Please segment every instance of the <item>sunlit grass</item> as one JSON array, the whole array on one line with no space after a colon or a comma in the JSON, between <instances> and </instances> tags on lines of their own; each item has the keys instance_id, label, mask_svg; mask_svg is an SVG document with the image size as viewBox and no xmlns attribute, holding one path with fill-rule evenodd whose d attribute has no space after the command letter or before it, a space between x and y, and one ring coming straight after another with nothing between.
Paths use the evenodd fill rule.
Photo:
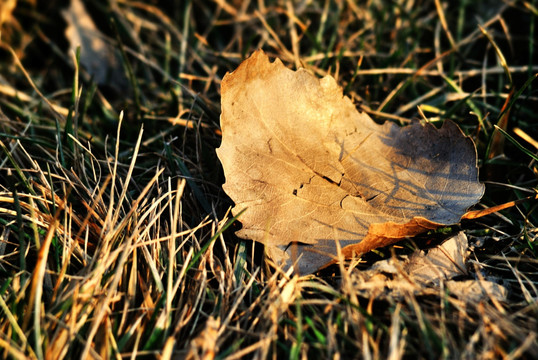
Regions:
<instances>
[{"instance_id":1,"label":"sunlit grass","mask_svg":"<svg viewBox=\"0 0 538 360\"><path fill-rule=\"evenodd\" d=\"M332 74L358 106L379 121L394 121L402 125L425 119L435 124L451 118L476 142L481 176L488 189L477 209L527 197L537 189L536 141L538 137L536 107L536 5L531 2L463 2L421 1L385 2L322 1L302 2L280 1L183 1L158 5L126 1L86 4L97 25L113 45L122 49L120 57L127 81L123 88L97 85L66 49L63 24L50 20L58 17L59 2L20 2L1 22L0 82L0 358L132 358L136 357L239 358L524 358L537 353L538 266L536 201L525 201L503 212L461 224L472 246L467 279L490 279L509 289L504 301L489 292L479 301L459 298L442 286L398 296L381 288L358 292L359 271L382 257L398 256L412 248L382 249L356 263L334 266L314 275L300 277L269 265L261 245L234 237L240 221L228 213L231 203L222 190L223 177L214 149L219 145L220 79L259 47L291 68L304 67L319 76Z\"/></svg>"}]
</instances>

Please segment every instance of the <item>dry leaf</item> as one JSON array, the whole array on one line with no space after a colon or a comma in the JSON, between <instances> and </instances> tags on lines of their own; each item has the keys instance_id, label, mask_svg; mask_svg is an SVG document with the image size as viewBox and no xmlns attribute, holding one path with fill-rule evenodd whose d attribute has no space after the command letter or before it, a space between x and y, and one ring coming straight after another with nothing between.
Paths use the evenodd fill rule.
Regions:
<instances>
[{"instance_id":1,"label":"dry leaf","mask_svg":"<svg viewBox=\"0 0 538 360\"><path fill-rule=\"evenodd\" d=\"M509 294L508 289L504 286L493 281L481 279L473 280L455 281L447 281L446 286L450 293L460 299L473 303L477 303L483 300L494 299L498 301L506 301Z\"/></svg>"},{"instance_id":2,"label":"dry leaf","mask_svg":"<svg viewBox=\"0 0 538 360\"><path fill-rule=\"evenodd\" d=\"M468 241L466 236L463 232L459 232L458 234L445 241L435 248L414 253L404 268L412 278L416 281L423 284L428 284L432 283L438 285L441 281L451 279L455 277L467 274L466 263L467 257Z\"/></svg>"},{"instance_id":3,"label":"dry leaf","mask_svg":"<svg viewBox=\"0 0 538 360\"><path fill-rule=\"evenodd\" d=\"M442 282L451 295L463 300L471 302L477 302L491 298L501 301L506 300L508 290L503 286L487 279L457 279L467 275L468 245L467 237L461 232L437 246L430 249L413 253L409 258L399 259L393 258L378 261L369 268L365 270L353 272L353 288L359 294L368 298L373 296L377 299L393 299L404 298L411 294L416 296L431 295L438 295L444 291L440 286Z\"/></svg>"},{"instance_id":4,"label":"dry leaf","mask_svg":"<svg viewBox=\"0 0 538 360\"><path fill-rule=\"evenodd\" d=\"M227 177L223 188L235 203L234 215L247 208L240 218L243 225L237 236L265 243L268 256L281 265L289 266L297 260L296 269L301 273L311 273L335 259L340 245L344 256L350 257L444 225L458 223L466 210L481 198L484 188L479 182L474 143L452 122L447 121L440 130L431 125L416 124L401 128L389 122L379 126L367 115L358 111L349 98L343 96L342 90L330 76L319 79L302 69L295 71L286 68L278 59L272 64L263 52L257 51L232 73L225 76L222 82L222 112L221 116L222 144L217 151Z\"/></svg>"},{"instance_id":5,"label":"dry leaf","mask_svg":"<svg viewBox=\"0 0 538 360\"><path fill-rule=\"evenodd\" d=\"M102 85L108 85L122 90L127 81L121 66L119 53L113 46L105 41L105 36L96 26L91 17L86 10L81 0L71 0L69 8L62 11L63 16L68 25L65 30L65 34L70 44L70 49L74 54L80 45L80 63L97 84Z\"/></svg>"}]
</instances>

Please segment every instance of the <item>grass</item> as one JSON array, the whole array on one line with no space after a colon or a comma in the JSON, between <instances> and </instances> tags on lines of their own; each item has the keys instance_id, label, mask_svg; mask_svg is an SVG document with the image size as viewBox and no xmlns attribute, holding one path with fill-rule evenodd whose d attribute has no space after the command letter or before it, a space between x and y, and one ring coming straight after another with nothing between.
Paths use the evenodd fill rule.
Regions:
<instances>
[{"instance_id":1,"label":"grass","mask_svg":"<svg viewBox=\"0 0 538 360\"><path fill-rule=\"evenodd\" d=\"M392 296L381 289L367 293L357 291L358 269L370 265L379 257L397 256L402 245L369 254L360 266L336 266L314 275L300 277L266 266L262 246L234 237L239 222L228 212L232 202L221 189L224 178L214 149L219 146L220 80L258 47L292 68L303 66L318 75L332 74L350 97L377 121L394 121L403 125L424 117L435 124L452 118L477 144L481 180L486 183L486 194L477 208L492 206L536 194L538 168L536 164L538 124L536 21L538 14L536 1L477 2L407 1L218 1L138 2L124 1L87 3L87 11L116 52L118 80L98 85L69 50L63 21L57 21L62 2L7 1L0 9L0 356L4 358L258 358L530 358L538 352L538 258L536 201L526 201L499 213L460 224L472 246L468 279L490 278L507 287L508 297L501 301L491 294L479 301L459 298L442 286L404 296Z\"/></svg>"}]
</instances>

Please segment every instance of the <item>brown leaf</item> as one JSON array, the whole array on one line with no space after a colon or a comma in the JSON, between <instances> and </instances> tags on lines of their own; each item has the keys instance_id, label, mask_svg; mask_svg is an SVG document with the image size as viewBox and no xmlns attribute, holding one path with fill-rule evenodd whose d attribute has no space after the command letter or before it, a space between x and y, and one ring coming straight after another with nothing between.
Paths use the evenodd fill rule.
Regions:
<instances>
[{"instance_id":1,"label":"brown leaf","mask_svg":"<svg viewBox=\"0 0 538 360\"><path fill-rule=\"evenodd\" d=\"M78 47L80 47L80 63L97 84L102 85L109 85L123 90L125 88L126 78L123 72L120 61L120 55L117 49L111 44L105 41L105 36L96 26L81 0L71 0L69 7L62 11L62 15L67 23L65 35L70 45L70 51L75 53Z\"/></svg>"},{"instance_id":2,"label":"brown leaf","mask_svg":"<svg viewBox=\"0 0 538 360\"><path fill-rule=\"evenodd\" d=\"M453 236L438 246L427 251L414 252L409 261L405 266L405 269L411 278L417 282L424 284L432 283L438 285L441 281L453 279L455 277L467 274L466 264L468 244L467 236L461 231L457 235Z\"/></svg>"},{"instance_id":3,"label":"brown leaf","mask_svg":"<svg viewBox=\"0 0 538 360\"><path fill-rule=\"evenodd\" d=\"M398 258L394 257L376 262L369 268L361 271L354 269L351 276L353 289L358 294L367 298L373 297L391 301L409 297L409 295L422 296L445 294L444 288L448 289L451 295L471 303L477 303L482 300L490 298L495 300L504 301L507 295L507 289L503 286L481 276L477 279L470 279L467 270L468 252L468 243L467 238L463 232L459 233L440 244L432 248L415 252L408 258Z\"/></svg>"},{"instance_id":4,"label":"brown leaf","mask_svg":"<svg viewBox=\"0 0 538 360\"><path fill-rule=\"evenodd\" d=\"M481 279L476 280L472 279L471 280L457 281L447 281L446 286L451 294L470 303L477 303L483 300L492 299L499 301L506 301L508 294L508 289L502 285L492 281Z\"/></svg>"},{"instance_id":5,"label":"brown leaf","mask_svg":"<svg viewBox=\"0 0 538 360\"><path fill-rule=\"evenodd\" d=\"M267 253L274 261L288 266L298 259L296 267L301 273L313 272L336 258L338 245L346 257L363 253L437 227L458 222L467 209L481 198L484 190L478 179L475 144L452 122L447 121L440 130L431 125L416 124L401 128L392 123L377 125L367 114L359 112L330 75L319 79L302 69L294 71L288 69L277 59L273 64L262 51L257 51L232 73L225 76L222 82L222 112L221 116L222 144L217 151L227 178L223 188L235 203L234 214L248 208L240 218L243 225L237 236L265 243Z\"/></svg>"}]
</instances>

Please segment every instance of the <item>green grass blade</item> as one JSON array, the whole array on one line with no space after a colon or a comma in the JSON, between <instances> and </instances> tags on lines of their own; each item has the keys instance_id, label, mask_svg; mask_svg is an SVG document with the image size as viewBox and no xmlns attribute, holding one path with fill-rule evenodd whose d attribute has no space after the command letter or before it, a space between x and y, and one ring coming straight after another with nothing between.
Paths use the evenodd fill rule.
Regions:
<instances>
[{"instance_id":1,"label":"green grass blade","mask_svg":"<svg viewBox=\"0 0 538 360\"><path fill-rule=\"evenodd\" d=\"M496 125L494 125L496 130L500 132L512 143L520 150L530 157L536 161L538 161L538 156L526 148L522 145L514 138L510 135L507 132Z\"/></svg>"},{"instance_id":2,"label":"green grass blade","mask_svg":"<svg viewBox=\"0 0 538 360\"><path fill-rule=\"evenodd\" d=\"M212 243L227 229L247 210L243 209L235 216L231 219L220 229L207 241L201 249L200 251L195 254L187 267L187 271L191 269L197 262L199 258L203 255Z\"/></svg>"}]
</instances>

